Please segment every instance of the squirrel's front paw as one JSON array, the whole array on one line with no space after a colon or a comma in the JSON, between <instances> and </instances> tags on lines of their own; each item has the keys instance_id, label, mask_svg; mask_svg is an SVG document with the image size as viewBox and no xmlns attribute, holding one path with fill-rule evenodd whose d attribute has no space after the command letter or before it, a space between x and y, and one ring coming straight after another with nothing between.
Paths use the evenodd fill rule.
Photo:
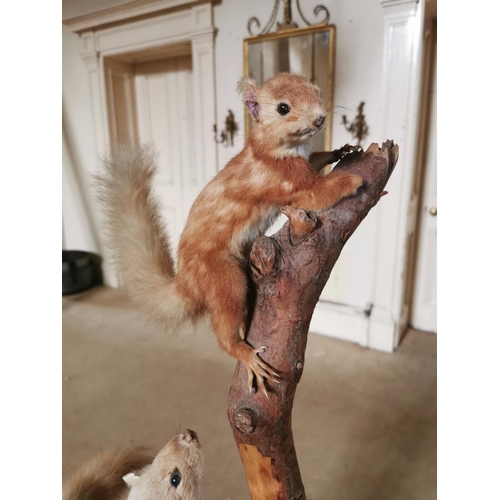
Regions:
<instances>
[{"instance_id":1,"label":"squirrel's front paw","mask_svg":"<svg viewBox=\"0 0 500 500\"><path fill-rule=\"evenodd\" d=\"M346 144L341 148L347 155L347 153L354 152L359 152L363 151L363 148L358 144L359 145L354 145Z\"/></svg>"},{"instance_id":2,"label":"squirrel's front paw","mask_svg":"<svg viewBox=\"0 0 500 500\"><path fill-rule=\"evenodd\" d=\"M350 153L363 151L362 147L359 145L355 145L345 144L344 146L338 149L332 151L333 159L332 163L340 160L345 156Z\"/></svg>"},{"instance_id":3,"label":"squirrel's front paw","mask_svg":"<svg viewBox=\"0 0 500 500\"><path fill-rule=\"evenodd\" d=\"M356 194L357 190L362 186L364 182L361 176L343 171L335 170L335 168L331 174L332 192L334 204L346 197Z\"/></svg>"},{"instance_id":4,"label":"squirrel's front paw","mask_svg":"<svg viewBox=\"0 0 500 500\"><path fill-rule=\"evenodd\" d=\"M358 190L364 183L363 179L360 175L352 174L345 173L346 178L342 180L344 180L345 192L345 196L357 194L356 193Z\"/></svg>"}]
</instances>

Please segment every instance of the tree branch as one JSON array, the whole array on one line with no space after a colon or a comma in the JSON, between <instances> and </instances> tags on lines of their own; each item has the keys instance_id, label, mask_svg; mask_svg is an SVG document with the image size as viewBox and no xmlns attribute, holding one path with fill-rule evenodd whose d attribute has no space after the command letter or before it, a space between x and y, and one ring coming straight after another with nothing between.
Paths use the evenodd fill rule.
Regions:
<instances>
[{"instance_id":1,"label":"tree branch","mask_svg":"<svg viewBox=\"0 0 500 500\"><path fill-rule=\"evenodd\" d=\"M294 446L291 424L291 414L296 387L302 375L308 329L315 306L345 243L371 209L379 200L398 159L398 146L387 140L381 148L373 144L364 152L350 153L339 162L334 170L343 170L362 176L365 183L357 195L344 199L333 207L310 215L304 210L285 206L282 211L291 219L272 237L262 236L255 241L250 256L250 274L255 287L255 304L246 339L253 346L266 345L270 348L260 357L280 374L280 383L267 383L269 398L261 392L248 393L246 369L238 362L229 394L228 416L246 473L252 500L298 499L306 500Z\"/></svg>"}]
</instances>

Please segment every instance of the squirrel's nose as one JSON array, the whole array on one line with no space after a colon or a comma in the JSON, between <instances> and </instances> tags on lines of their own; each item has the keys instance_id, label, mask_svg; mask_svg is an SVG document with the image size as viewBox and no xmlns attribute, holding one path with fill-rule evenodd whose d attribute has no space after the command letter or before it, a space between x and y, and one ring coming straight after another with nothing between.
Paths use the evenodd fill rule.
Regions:
<instances>
[{"instance_id":1,"label":"squirrel's nose","mask_svg":"<svg viewBox=\"0 0 500 500\"><path fill-rule=\"evenodd\" d=\"M325 115L320 115L315 121L314 119L313 125L319 128L320 127L322 126L325 121L326 117Z\"/></svg>"}]
</instances>

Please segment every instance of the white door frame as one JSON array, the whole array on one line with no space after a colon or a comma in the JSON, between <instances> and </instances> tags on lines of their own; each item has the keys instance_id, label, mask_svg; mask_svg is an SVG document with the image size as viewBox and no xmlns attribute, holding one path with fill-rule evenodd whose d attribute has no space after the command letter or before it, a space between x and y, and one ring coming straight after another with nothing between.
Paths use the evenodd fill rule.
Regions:
<instances>
[{"instance_id":1,"label":"white door frame","mask_svg":"<svg viewBox=\"0 0 500 500\"><path fill-rule=\"evenodd\" d=\"M104 58L140 51L153 50L172 45L189 42L191 46L193 70L193 101L197 116L191 142L195 150L196 172L202 172L205 178L199 180L205 185L217 172L217 151L213 136L213 126L216 122L215 62L213 14L211 0L201 4L192 0L158 0L152 3L139 1L131 4L127 4L119 9L107 9L93 14L70 20L64 23L70 30L80 35L82 47L81 55L89 72L95 134L98 152L101 157L109 150L110 144L109 118L108 113L114 108L107 105ZM104 266L105 281L111 285L116 285L116 279L109 266Z\"/></svg>"},{"instance_id":2,"label":"white door frame","mask_svg":"<svg viewBox=\"0 0 500 500\"><path fill-rule=\"evenodd\" d=\"M424 77L427 85L421 90L425 91L425 97L422 101L420 159L422 163L422 174L419 180L419 211L416 231L418 240L415 246L412 274L413 280L413 289L412 306L410 311L409 324L413 327L427 331L437 332L436 319L437 312L436 289L436 252L431 250L431 239L436 237L436 233L429 231L433 226L436 232L436 219L429 214L429 208L437 205L436 193L437 187L436 182L436 155L432 156L432 150L435 154L437 137L436 133L437 121L436 96L437 88L436 62L437 58L436 48L437 44L436 17L426 16L425 39L425 58Z\"/></svg>"},{"instance_id":3,"label":"white door frame","mask_svg":"<svg viewBox=\"0 0 500 500\"><path fill-rule=\"evenodd\" d=\"M129 7L127 16L123 24L108 26L102 24L104 19L108 23L115 20L106 11L94 14L90 21L69 21L65 23L71 30L80 34L82 45L82 56L89 72L94 116L95 131L99 154L107 151L110 139L108 126L104 71L104 57L185 42L191 42L193 64L194 104L199 116L192 142L196 145L196 161L203 166L207 182L217 171L217 154L212 132L214 123L216 123L215 100L214 28L211 2L193 6L190 0L173 2L165 0L154 5L164 4L164 8L185 3L187 8L145 19L133 20L145 13L145 6Z\"/></svg>"}]
</instances>

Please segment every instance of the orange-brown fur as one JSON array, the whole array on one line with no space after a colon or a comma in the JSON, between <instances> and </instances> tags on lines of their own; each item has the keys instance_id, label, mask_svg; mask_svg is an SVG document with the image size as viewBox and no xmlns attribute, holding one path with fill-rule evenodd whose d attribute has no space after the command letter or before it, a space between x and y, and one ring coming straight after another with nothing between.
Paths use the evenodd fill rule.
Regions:
<instances>
[{"instance_id":1,"label":"orange-brown fur","mask_svg":"<svg viewBox=\"0 0 500 500\"><path fill-rule=\"evenodd\" d=\"M133 450L113 453L107 452L97 456L81 467L72 475L63 488L63 500L201 500L203 496L202 488L203 456L196 433L189 429L171 439L167 444L153 459L139 450ZM173 486L171 480L174 473L179 477L179 483Z\"/></svg>"},{"instance_id":2,"label":"orange-brown fur","mask_svg":"<svg viewBox=\"0 0 500 500\"><path fill-rule=\"evenodd\" d=\"M250 389L255 375L259 389L267 394L263 379L276 375L257 356L266 346L254 348L241 338L246 318L247 279L244 270L249 248L256 237L265 232L279 214L279 208L287 205L308 210L317 210L332 206L344 197L354 194L362 184L361 177L343 172L334 172L325 176L319 175L299 152L322 127L326 114L319 89L301 76L281 73L258 87L253 80L245 79L240 83L240 89L254 119L252 130L244 149L211 180L194 202L178 248L177 274L159 218L157 207L151 196L151 179L155 169L151 154L142 148L123 149L109 161L102 181L108 226L117 258L118 268L125 284L139 303L160 323L167 327L185 319L196 319L208 313L221 348L244 363L248 369ZM280 103L288 104L290 111L283 116L277 111Z\"/></svg>"}]
</instances>

